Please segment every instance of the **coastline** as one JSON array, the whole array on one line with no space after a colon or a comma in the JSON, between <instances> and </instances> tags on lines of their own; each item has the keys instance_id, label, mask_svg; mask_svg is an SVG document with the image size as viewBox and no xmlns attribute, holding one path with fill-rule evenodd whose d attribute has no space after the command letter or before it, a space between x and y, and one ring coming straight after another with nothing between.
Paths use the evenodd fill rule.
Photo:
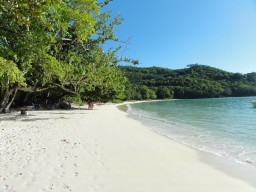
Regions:
<instances>
[{"instance_id":1,"label":"coastline","mask_svg":"<svg viewBox=\"0 0 256 192\"><path fill-rule=\"evenodd\" d=\"M0 119L0 192L15 192L54 191L59 192L70 191L81 192L85 191L114 192L136 191L141 192L156 191L163 192L167 191L188 192L214 191L254 192L256 188L248 182L232 176L212 164L207 163L209 155L202 156L201 152L157 134L139 122L129 117L128 114L118 109L117 105L107 104L108 105L96 106L95 110L80 109L67 111L33 111L27 116L22 117L18 116Z\"/></svg>"},{"instance_id":2,"label":"coastline","mask_svg":"<svg viewBox=\"0 0 256 192\"><path fill-rule=\"evenodd\" d=\"M236 161L232 159L228 159L216 154L209 151L206 151L184 142L178 140L171 137L160 131L159 131L152 127L151 123L146 121L146 122L142 119L136 116L129 114L129 116L137 121L139 121L145 126L153 132L159 135L163 136L163 137L178 143L198 152L201 161L204 163L212 165L215 169L219 170L231 176L247 182L251 185L256 188L256 182L254 178L256 174L256 167L252 165L243 163L239 161ZM128 105L137 103L150 102L152 101L148 100L145 100L147 101L124 102L123 105L118 105L118 108L122 111L129 113L128 110ZM151 102L165 101L167 100L154 100ZM179 100L177 99L170 99L173 100Z\"/></svg>"}]
</instances>

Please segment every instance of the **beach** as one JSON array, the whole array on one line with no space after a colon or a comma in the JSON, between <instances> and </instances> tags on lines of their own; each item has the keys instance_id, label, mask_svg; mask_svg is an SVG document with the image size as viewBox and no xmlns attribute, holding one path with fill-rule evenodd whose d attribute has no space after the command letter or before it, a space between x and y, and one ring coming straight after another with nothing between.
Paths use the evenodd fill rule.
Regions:
<instances>
[{"instance_id":1,"label":"beach","mask_svg":"<svg viewBox=\"0 0 256 192\"><path fill-rule=\"evenodd\" d=\"M151 130L140 122L130 118L128 114L120 110L113 103L104 105L96 106L94 110L79 109L69 110L37 111L30 111L27 116L21 116L17 113L1 115L0 124L0 192L46 192L50 191L61 192L71 191L76 192L173 192L225 192L229 191L236 192L256 192L255 184L248 180L240 178L235 174L225 169L224 164L218 165L219 160L200 151L174 141ZM240 173L245 175L248 173Z\"/></svg>"}]
</instances>

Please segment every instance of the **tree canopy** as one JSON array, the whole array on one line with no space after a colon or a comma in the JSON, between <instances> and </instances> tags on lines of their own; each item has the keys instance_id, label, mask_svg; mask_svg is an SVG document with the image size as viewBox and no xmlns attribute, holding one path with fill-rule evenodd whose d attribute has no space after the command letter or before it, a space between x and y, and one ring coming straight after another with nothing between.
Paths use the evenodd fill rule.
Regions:
<instances>
[{"instance_id":1,"label":"tree canopy","mask_svg":"<svg viewBox=\"0 0 256 192\"><path fill-rule=\"evenodd\" d=\"M21 95L31 96L30 100L36 100L35 98L41 97L50 92L54 93L54 97L60 99L65 96L78 97L81 99L98 100L110 100L121 96L124 89L124 84L126 80L121 71L117 66L120 59L117 55L118 48L114 49L104 50L104 44L108 41L117 41L114 31L115 26L119 25L123 19L119 16L112 18L109 12L104 12L100 10L111 1L107 0L100 3L96 0L44 0L40 1L28 0L18 0L10 1L0 0L0 69L0 110L10 106L15 97L17 92ZM23 97L19 95L17 103L22 103Z\"/></svg>"},{"instance_id":2,"label":"tree canopy","mask_svg":"<svg viewBox=\"0 0 256 192\"><path fill-rule=\"evenodd\" d=\"M244 74L227 72L219 69L204 65L193 64L195 65L188 65L188 67L184 69L173 70L159 67L142 68L126 66L120 67L124 72L129 81L125 94L127 99L153 99L155 96L148 98L148 94L144 90L142 93L141 89L145 90L148 89L155 93L158 99L173 98L177 98L181 99L186 98L203 98L224 97L247 96L256 96L256 73L252 73Z\"/></svg>"}]
</instances>

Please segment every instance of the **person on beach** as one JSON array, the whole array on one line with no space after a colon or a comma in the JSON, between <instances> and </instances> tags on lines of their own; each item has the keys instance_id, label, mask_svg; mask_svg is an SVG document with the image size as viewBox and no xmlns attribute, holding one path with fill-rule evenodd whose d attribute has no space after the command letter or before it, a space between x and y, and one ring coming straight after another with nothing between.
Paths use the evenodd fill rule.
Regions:
<instances>
[{"instance_id":1,"label":"person on beach","mask_svg":"<svg viewBox=\"0 0 256 192\"><path fill-rule=\"evenodd\" d=\"M89 103L88 101L88 108L89 110L93 110L94 106L94 103L90 101Z\"/></svg>"}]
</instances>

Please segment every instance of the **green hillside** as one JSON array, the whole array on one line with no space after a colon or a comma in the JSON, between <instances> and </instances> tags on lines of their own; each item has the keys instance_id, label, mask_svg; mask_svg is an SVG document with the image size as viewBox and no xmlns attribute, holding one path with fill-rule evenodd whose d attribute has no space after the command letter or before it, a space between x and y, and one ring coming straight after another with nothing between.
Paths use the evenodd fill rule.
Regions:
<instances>
[{"instance_id":1,"label":"green hillside","mask_svg":"<svg viewBox=\"0 0 256 192\"><path fill-rule=\"evenodd\" d=\"M144 68L125 66L119 67L124 71L125 75L128 79L125 95L127 100L134 99L138 100L143 99L154 99L177 98L206 98L227 97L250 96L256 96L256 72L246 74L232 73L208 66L203 65L193 64L184 69L173 70L165 68L156 67Z\"/></svg>"}]
</instances>

